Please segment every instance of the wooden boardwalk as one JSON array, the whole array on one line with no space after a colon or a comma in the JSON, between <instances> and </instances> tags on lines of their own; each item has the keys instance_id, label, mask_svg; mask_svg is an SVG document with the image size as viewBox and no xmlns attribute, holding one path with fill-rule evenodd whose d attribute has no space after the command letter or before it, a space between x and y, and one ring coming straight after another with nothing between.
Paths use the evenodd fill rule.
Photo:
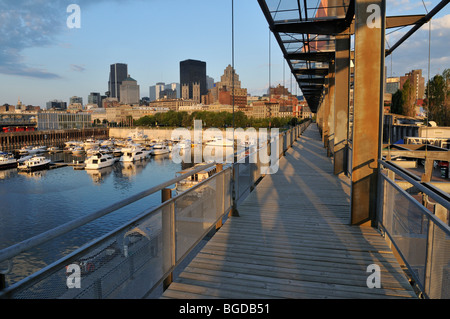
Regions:
<instances>
[{"instance_id":1,"label":"wooden boardwalk","mask_svg":"<svg viewBox=\"0 0 450 319\"><path fill-rule=\"evenodd\" d=\"M312 124L280 161L278 173L265 176L248 198L238 208L240 217L231 217L209 241L164 293L162 298L315 298L416 298L416 295L386 242L375 229L349 225L349 183L346 177L333 175L332 160L327 157L316 125ZM372 263L381 267L381 288L367 288L367 279L370 274L366 269Z\"/></svg>"}]
</instances>

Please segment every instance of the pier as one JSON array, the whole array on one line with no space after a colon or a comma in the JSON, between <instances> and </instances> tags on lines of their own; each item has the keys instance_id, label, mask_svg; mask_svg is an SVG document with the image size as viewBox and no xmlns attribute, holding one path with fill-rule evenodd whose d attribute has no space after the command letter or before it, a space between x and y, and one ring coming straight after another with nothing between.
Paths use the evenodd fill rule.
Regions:
<instances>
[{"instance_id":1,"label":"pier","mask_svg":"<svg viewBox=\"0 0 450 319\"><path fill-rule=\"evenodd\" d=\"M257 147L234 155L234 162L208 162L181 175L63 224L0 251L0 264L7 264L8 270L0 272L0 298L146 299L153 298L175 299L222 298L236 299L295 298L359 298L450 299L450 195L431 181L434 159L449 159L446 149L430 154L430 149L396 149L391 146L391 139L407 133L393 134L384 150L383 127L385 58L446 5L450 0L442 0L425 15L386 17L386 0L329 0L318 17L307 16L315 4L289 2L289 6L263 0L258 0L263 14L312 112L316 114L316 121L309 121L263 138ZM155 193L161 194L161 205L147 207L121 226L52 262L20 281L7 285L5 280L16 258L23 258L22 254ZM216 173L181 193L171 196L175 184L213 165ZM425 174L419 176L401 165L391 155L425 161ZM386 29L413 26L396 44L385 50ZM379 9L379 25L368 24L372 19L368 5ZM355 50L350 49L353 35ZM10 146L18 141L7 140Z\"/></svg>"},{"instance_id":2,"label":"pier","mask_svg":"<svg viewBox=\"0 0 450 319\"><path fill-rule=\"evenodd\" d=\"M79 129L51 130L38 131L20 132L0 133L0 151L9 152L13 152L24 146L35 146L39 145L54 146L60 146L65 144L63 143L73 140L84 140L93 137L99 139L105 139L109 138L109 128L96 128Z\"/></svg>"},{"instance_id":3,"label":"pier","mask_svg":"<svg viewBox=\"0 0 450 319\"><path fill-rule=\"evenodd\" d=\"M280 161L278 173L265 176L255 189L238 207L239 217L234 217L225 223L163 294L165 298L418 298L387 242L376 229L349 225L350 211L350 197L349 180L345 175L335 176L331 159L327 157L316 125L312 124ZM381 272L381 288L368 288L366 281L371 273L367 268L374 264L379 265Z\"/></svg>"}]
</instances>

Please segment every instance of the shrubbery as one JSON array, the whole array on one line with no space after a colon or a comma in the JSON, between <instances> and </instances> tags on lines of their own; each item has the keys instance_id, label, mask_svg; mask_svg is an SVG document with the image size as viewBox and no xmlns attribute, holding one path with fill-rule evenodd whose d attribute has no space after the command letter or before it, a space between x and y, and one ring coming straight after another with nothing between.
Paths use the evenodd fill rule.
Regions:
<instances>
[{"instance_id":1,"label":"shrubbery","mask_svg":"<svg viewBox=\"0 0 450 319\"><path fill-rule=\"evenodd\" d=\"M147 115L133 122L135 126L142 126L153 127L157 126L180 127L193 127L194 120L202 120L203 127L215 127L220 128L233 127L233 114L229 112L218 112L200 111L189 114L183 111L179 112L171 111L161 113L157 113L154 115ZM256 128L263 127L282 127L290 125L295 125L301 123L302 121L294 117L284 118L274 117L276 118L265 118L261 119L249 118L241 111L234 112L234 127L252 127Z\"/></svg>"}]
</instances>

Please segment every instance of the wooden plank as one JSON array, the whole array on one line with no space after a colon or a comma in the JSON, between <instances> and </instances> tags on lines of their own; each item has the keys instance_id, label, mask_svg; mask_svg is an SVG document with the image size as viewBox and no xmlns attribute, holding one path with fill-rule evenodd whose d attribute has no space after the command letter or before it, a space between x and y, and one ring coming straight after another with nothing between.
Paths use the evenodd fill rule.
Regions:
<instances>
[{"instance_id":1,"label":"wooden plank","mask_svg":"<svg viewBox=\"0 0 450 319\"><path fill-rule=\"evenodd\" d=\"M367 227L349 226L350 204L349 180L344 176L334 176L332 160L326 156L326 150L320 145L321 139L316 126L310 126L300 138L279 162L279 171L275 174L265 176L238 208L241 217L231 217L210 240L163 294L164 298L335 298L416 298L415 294L387 243L377 230ZM367 287L367 267L372 264L380 265L381 288L371 289Z\"/></svg>"}]
</instances>

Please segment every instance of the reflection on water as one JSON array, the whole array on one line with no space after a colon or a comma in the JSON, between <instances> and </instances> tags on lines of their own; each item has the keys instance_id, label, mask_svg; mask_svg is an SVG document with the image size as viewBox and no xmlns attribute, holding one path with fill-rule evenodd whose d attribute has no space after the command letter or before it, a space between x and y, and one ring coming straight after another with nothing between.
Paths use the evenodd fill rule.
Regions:
<instances>
[{"instance_id":1,"label":"reflection on water","mask_svg":"<svg viewBox=\"0 0 450 319\"><path fill-rule=\"evenodd\" d=\"M175 172L182 170L182 164L173 163L170 154L152 157L135 163L126 163L116 162L113 166L98 170L75 170L72 166L68 166L29 173L18 173L16 169L0 171L0 250L75 219L103 208L175 177ZM14 258L12 273L7 275L7 284L9 285L31 274L84 244L117 228L145 210L160 204L161 196L159 192L108 215L39 247ZM83 161L85 157L74 157L70 154L61 152L52 154L44 154L55 162L68 163L75 161ZM1 264L0 269L6 268L7 264Z\"/></svg>"}]
</instances>

